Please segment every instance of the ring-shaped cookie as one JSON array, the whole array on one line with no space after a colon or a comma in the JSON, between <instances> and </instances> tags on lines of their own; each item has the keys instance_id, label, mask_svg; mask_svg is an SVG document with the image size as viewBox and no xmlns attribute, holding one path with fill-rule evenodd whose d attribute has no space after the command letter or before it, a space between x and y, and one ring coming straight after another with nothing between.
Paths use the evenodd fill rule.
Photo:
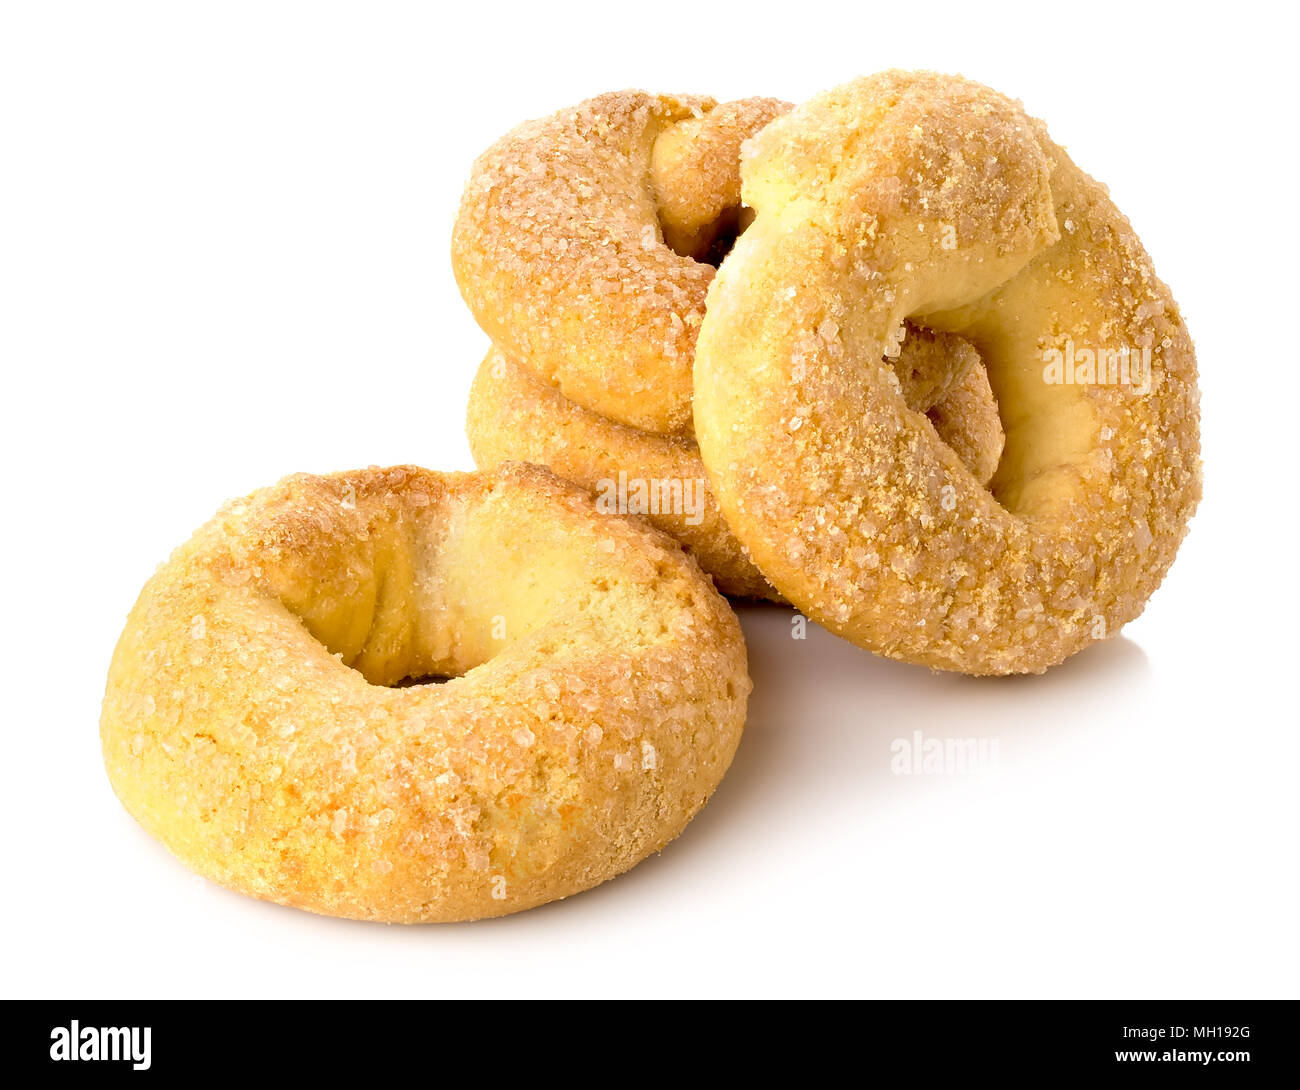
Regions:
<instances>
[{"instance_id":1,"label":"ring-shaped cookie","mask_svg":"<svg viewBox=\"0 0 1300 1090\"><path fill-rule=\"evenodd\" d=\"M711 486L730 527L777 589L805 613L861 646L906 661L977 674L1040 672L1137 617L1169 567L1200 495L1198 404L1194 348L1178 309L1131 228L1099 184L1083 173L1017 103L969 81L931 74L891 72L857 81L817 97L771 124L745 145L744 198L756 215L713 282L695 361L695 426ZM928 327L958 331L979 349L1006 428L1006 449L988 492L901 396L878 361L909 315Z\"/></svg>"},{"instance_id":2,"label":"ring-shaped cookie","mask_svg":"<svg viewBox=\"0 0 1300 1090\"><path fill-rule=\"evenodd\" d=\"M654 432L681 433L690 429L692 352L714 266L744 222L740 202L739 151L742 141L790 106L774 99L756 98L719 105L706 97L653 95L635 91L606 94L514 130L477 159L453 230L452 265L463 296L479 324L509 357L572 401L619 423Z\"/></svg>"},{"instance_id":3,"label":"ring-shaped cookie","mask_svg":"<svg viewBox=\"0 0 1300 1090\"><path fill-rule=\"evenodd\" d=\"M101 723L104 758L114 790L140 823L200 875L246 894L331 915L397 922L463 920L509 913L585 890L627 869L674 838L717 786L739 741L749 686L741 630L726 603L680 547L639 520L599 515L587 493L534 467L507 467L490 474L443 474L399 466L324 477L298 475L226 507L173 556L147 584L121 636L110 670ZM431 676L451 678L442 684L402 684Z\"/></svg>"}]
</instances>

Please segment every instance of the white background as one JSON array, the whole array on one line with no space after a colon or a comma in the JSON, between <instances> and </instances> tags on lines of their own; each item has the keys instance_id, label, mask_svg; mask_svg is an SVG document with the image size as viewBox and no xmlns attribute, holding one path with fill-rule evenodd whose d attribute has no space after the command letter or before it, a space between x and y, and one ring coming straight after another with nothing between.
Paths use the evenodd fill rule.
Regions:
<instances>
[{"instance_id":1,"label":"white background","mask_svg":"<svg viewBox=\"0 0 1300 1090\"><path fill-rule=\"evenodd\" d=\"M1292 15L1282 6L1183 7L864 3L631 5L605 2L583 6L482 4L6 4L0 17L0 352L4 381L4 611L2 991L16 996L1271 996L1297 993L1296 441L1296 185ZM732 770L703 814L662 854L596 891L514 917L470 925L400 928L325 919L245 899L192 878L120 809L101 769L96 722L106 667L126 613L148 574L223 501L289 473L402 462L470 469L462 416L469 381L487 343L459 299L448 262L450 228L471 159L513 124L615 87L802 98L837 82L890 65L960 71L1023 99L1088 171L1108 182L1185 309L1202 366L1206 497L1171 576L1125 635L1039 678L976 681L883 662L815 630L796 643L783 610L742 609L756 685L747 732ZM891 775L890 742L913 732L999 740L999 770L969 777Z\"/></svg>"}]
</instances>

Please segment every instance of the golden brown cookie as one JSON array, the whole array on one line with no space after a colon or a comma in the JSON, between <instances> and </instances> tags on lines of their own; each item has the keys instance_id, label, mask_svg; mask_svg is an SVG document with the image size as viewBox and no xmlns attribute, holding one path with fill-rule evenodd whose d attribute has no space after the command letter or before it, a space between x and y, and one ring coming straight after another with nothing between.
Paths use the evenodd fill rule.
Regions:
<instances>
[{"instance_id":1,"label":"golden brown cookie","mask_svg":"<svg viewBox=\"0 0 1300 1090\"><path fill-rule=\"evenodd\" d=\"M398 922L463 920L505 914L580 892L624 871L677 836L717 786L740 738L749 686L742 636L733 614L692 559L642 520L597 514L589 494L539 469L515 466L491 473L441 474L409 466L324 476L297 475L223 508L150 579L128 620L112 662L100 725L105 761L115 791L138 821L199 875L249 895L330 915ZM406 684L433 676L445 683Z\"/></svg>"},{"instance_id":2,"label":"golden brown cookie","mask_svg":"<svg viewBox=\"0 0 1300 1090\"><path fill-rule=\"evenodd\" d=\"M741 142L790 107L774 99L756 98L720 105L707 97L654 95L630 91L606 94L513 130L477 160L463 197L451 244L453 267L461 292L479 324L509 357L574 402L621 423L654 432L683 433L690 430L692 353L715 263L741 225L739 159Z\"/></svg>"},{"instance_id":3,"label":"golden brown cookie","mask_svg":"<svg viewBox=\"0 0 1300 1090\"><path fill-rule=\"evenodd\" d=\"M1140 613L1172 562L1201 493L1195 352L1182 316L1134 232L1100 185L1082 172L1018 104L970 80L925 73L889 72L826 92L774 122L746 144L744 198L757 214L713 282L695 360L695 426L703 461L727 523L777 589L809 616L863 647L906 661L975 674L1039 672L1120 628ZM980 353L1006 429L1005 451L988 492L923 417L909 408L880 357L908 319L969 338Z\"/></svg>"}]
</instances>

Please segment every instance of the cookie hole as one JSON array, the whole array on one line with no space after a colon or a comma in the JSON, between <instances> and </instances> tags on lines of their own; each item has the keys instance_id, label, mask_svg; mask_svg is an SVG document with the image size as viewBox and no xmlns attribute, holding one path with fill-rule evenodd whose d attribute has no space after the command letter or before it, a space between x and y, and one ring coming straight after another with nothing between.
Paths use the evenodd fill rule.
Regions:
<instances>
[{"instance_id":1,"label":"cookie hole","mask_svg":"<svg viewBox=\"0 0 1300 1090\"><path fill-rule=\"evenodd\" d=\"M402 678L386 687L397 688L411 688L429 685L441 685L461 675L421 675Z\"/></svg>"},{"instance_id":2,"label":"cookie hole","mask_svg":"<svg viewBox=\"0 0 1300 1090\"><path fill-rule=\"evenodd\" d=\"M990 492L1005 450L1006 431L1001 418L1001 409L982 362L975 362L941 394L936 402L924 412L939 439L955 454L981 486Z\"/></svg>"},{"instance_id":3,"label":"cookie hole","mask_svg":"<svg viewBox=\"0 0 1300 1090\"><path fill-rule=\"evenodd\" d=\"M716 268L721 265L747 227L752 223L754 216L753 210L742 206L733 206L722 210L715 218L701 224L679 225L661 221L660 225L667 245L677 254Z\"/></svg>"}]
</instances>

